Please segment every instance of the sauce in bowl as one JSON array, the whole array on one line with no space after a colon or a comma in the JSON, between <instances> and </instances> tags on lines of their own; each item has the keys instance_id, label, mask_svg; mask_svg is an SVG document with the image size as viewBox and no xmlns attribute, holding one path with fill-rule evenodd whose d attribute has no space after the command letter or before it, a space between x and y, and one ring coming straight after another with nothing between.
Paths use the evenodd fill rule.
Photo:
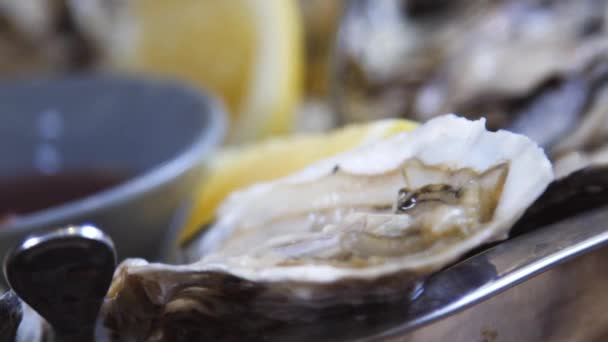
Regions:
<instances>
[{"instance_id":1,"label":"sauce in bowl","mask_svg":"<svg viewBox=\"0 0 608 342\"><path fill-rule=\"evenodd\" d=\"M131 177L121 173L114 173L91 170L84 170L60 173L51 175L42 175L38 174L26 175L5 179L0 179L0 227L6 225L12 220L19 216L35 212L80 199L123 183Z\"/></svg>"}]
</instances>

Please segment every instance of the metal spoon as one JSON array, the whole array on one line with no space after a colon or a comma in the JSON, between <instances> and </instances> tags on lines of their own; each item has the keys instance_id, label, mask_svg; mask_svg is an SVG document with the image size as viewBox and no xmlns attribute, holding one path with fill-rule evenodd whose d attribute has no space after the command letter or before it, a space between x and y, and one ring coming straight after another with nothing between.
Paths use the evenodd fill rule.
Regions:
<instances>
[{"instance_id":1,"label":"metal spoon","mask_svg":"<svg viewBox=\"0 0 608 342\"><path fill-rule=\"evenodd\" d=\"M85 342L94 340L95 323L104 297L109 287L116 264L116 255L113 243L109 237L96 227L89 225L65 227L45 234L30 236L6 256L4 264L5 277L14 291L53 327L57 341L76 341Z\"/></svg>"}]
</instances>

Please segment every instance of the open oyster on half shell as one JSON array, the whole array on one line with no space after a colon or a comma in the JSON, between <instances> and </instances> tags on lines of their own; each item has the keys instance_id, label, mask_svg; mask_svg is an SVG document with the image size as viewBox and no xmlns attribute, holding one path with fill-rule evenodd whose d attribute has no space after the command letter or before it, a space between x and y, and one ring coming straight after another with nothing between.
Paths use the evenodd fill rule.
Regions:
<instances>
[{"instance_id":1,"label":"open oyster on half shell","mask_svg":"<svg viewBox=\"0 0 608 342\"><path fill-rule=\"evenodd\" d=\"M202 339L220 340L269 338L275 328L296 321L313 321L320 317L318 313L330 307L390 300L408 295L425 276L446 266L480 245L506 238L510 228L553 179L552 168L542 149L526 137L504 131L488 132L484 120L471 121L451 115L445 115L431 120L413 131L362 147L317 163L288 177L240 190L229 196L218 211L215 224L194 244L189 252L200 259L186 266L149 263L140 259L126 260L117 270L103 310L104 320L116 341L186 341Z\"/></svg>"}]
</instances>

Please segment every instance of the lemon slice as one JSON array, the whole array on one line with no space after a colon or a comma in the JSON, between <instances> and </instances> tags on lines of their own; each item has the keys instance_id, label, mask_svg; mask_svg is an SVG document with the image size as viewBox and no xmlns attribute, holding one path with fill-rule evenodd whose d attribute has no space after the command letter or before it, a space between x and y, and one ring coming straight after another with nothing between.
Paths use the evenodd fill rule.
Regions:
<instances>
[{"instance_id":1,"label":"lemon slice","mask_svg":"<svg viewBox=\"0 0 608 342\"><path fill-rule=\"evenodd\" d=\"M388 137L397 133L411 130L415 128L417 124L411 121L396 119L388 119L365 124L353 124L326 134L303 134L282 138L275 138L251 145L239 147L227 147L220 151L210 161L206 175L195 193L195 198L192 210L179 237L179 243L183 244L191 239L213 220L216 209L228 194L237 189L259 182L267 181L288 175L314 162L337 154L361 145Z\"/></svg>"},{"instance_id":2,"label":"lemon slice","mask_svg":"<svg viewBox=\"0 0 608 342\"><path fill-rule=\"evenodd\" d=\"M227 142L245 142L276 134L291 132L296 106L300 100L303 57L302 25L297 0L131 0L119 2L120 6L114 12L111 19L102 24L98 14L103 10L95 10L92 1L78 2L79 18L83 25L87 25L102 45L110 67L156 75L173 77L210 90L222 98L230 115L231 128Z\"/></svg>"}]
</instances>

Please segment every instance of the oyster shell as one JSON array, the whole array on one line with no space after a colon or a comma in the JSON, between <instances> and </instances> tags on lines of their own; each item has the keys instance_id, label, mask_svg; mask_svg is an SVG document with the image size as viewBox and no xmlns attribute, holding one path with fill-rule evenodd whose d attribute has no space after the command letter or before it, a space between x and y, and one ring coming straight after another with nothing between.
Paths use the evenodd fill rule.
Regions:
<instances>
[{"instance_id":1,"label":"oyster shell","mask_svg":"<svg viewBox=\"0 0 608 342\"><path fill-rule=\"evenodd\" d=\"M608 55L608 0L564 0L560 1L514 0L439 1L389 0L380 2L371 0L352 1L342 26L339 46L336 52L336 82L337 110L347 116L346 120L362 120L372 117L399 116L412 117L422 121L449 111L463 112L474 118L483 115L492 129L504 128L527 135L553 154L579 148L602 135L608 141L602 113L606 112L606 99Z\"/></svg>"},{"instance_id":2,"label":"oyster shell","mask_svg":"<svg viewBox=\"0 0 608 342\"><path fill-rule=\"evenodd\" d=\"M606 206L608 197L608 164L592 164L587 167L573 172L552 182L544 192L513 227L511 231L511 236L520 234L561 221L574 216Z\"/></svg>"},{"instance_id":3,"label":"oyster shell","mask_svg":"<svg viewBox=\"0 0 608 342\"><path fill-rule=\"evenodd\" d=\"M526 137L505 131L489 132L485 129L485 120L471 121L450 114L429 121L410 133L405 133L317 163L291 176L235 192L220 207L216 224L192 247L201 260L187 265L169 265L149 263L141 259L126 260L117 271L104 308L106 324L118 340L157 341L183 341L203 338L269 336L280 327L295 322L309 322L338 307L347 307L409 295L424 276L445 266L481 244L506 238L510 228L553 179L551 164L538 146Z\"/></svg>"},{"instance_id":4,"label":"oyster shell","mask_svg":"<svg viewBox=\"0 0 608 342\"><path fill-rule=\"evenodd\" d=\"M83 26L81 17L74 9L79 4L92 2L88 1L56 0L52 1L29 0L19 1L0 1L0 77L9 78L17 76L29 76L39 74L51 74L75 72L92 69L100 62L101 54L97 43L91 40ZM117 1L105 1L114 3Z\"/></svg>"}]
</instances>

